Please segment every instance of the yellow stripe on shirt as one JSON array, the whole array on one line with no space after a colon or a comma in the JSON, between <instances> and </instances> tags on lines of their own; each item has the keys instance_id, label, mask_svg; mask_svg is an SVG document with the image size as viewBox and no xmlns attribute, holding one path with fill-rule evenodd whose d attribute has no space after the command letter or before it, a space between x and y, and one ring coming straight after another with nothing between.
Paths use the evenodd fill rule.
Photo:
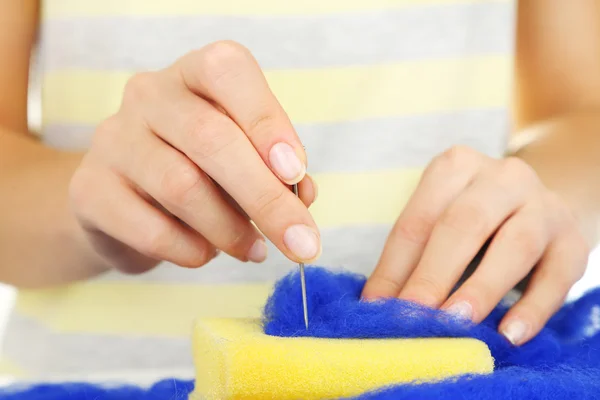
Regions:
<instances>
[{"instance_id":1,"label":"yellow stripe on shirt","mask_svg":"<svg viewBox=\"0 0 600 400\"><path fill-rule=\"evenodd\" d=\"M324 228L356 225L383 224L393 223L409 199L417 185L422 173L422 169L401 169L397 170L354 173L336 173L318 174L314 176L319 188L319 197L311 208L311 212L318 226Z\"/></svg>"},{"instance_id":2,"label":"yellow stripe on shirt","mask_svg":"<svg viewBox=\"0 0 600 400\"><path fill-rule=\"evenodd\" d=\"M320 14L336 12L342 12L365 11L384 8L398 8L418 5L441 4L461 4L479 2L508 2L509 0L363 0L305 0L301 1L269 0L257 0L253 1L243 0L215 1L183 0L158 1L138 0L129 0L125 3L121 0L88 1L76 0L50 0L44 2L43 18L60 18L94 16L141 16L158 15L162 16L183 15L277 15Z\"/></svg>"},{"instance_id":3,"label":"yellow stripe on shirt","mask_svg":"<svg viewBox=\"0 0 600 400\"><path fill-rule=\"evenodd\" d=\"M9 360L4 356L0 356L0 378L4 376L8 378L8 377L13 378L22 378L27 375L22 369ZM3 380L0 379L0 383Z\"/></svg>"},{"instance_id":4,"label":"yellow stripe on shirt","mask_svg":"<svg viewBox=\"0 0 600 400\"><path fill-rule=\"evenodd\" d=\"M23 315L31 317L58 332L73 332L103 334L145 334L155 336L188 336L194 319L201 316L212 317L259 317L272 287L272 283L202 285L114 282L88 282L73 285L69 287L46 290L22 290L18 295L17 311Z\"/></svg>"},{"instance_id":5,"label":"yellow stripe on shirt","mask_svg":"<svg viewBox=\"0 0 600 400\"><path fill-rule=\"evenodd\" d=\"M510 58L506 56L479 56L457 59L415 61L384 65L297 70L274 70L264 72L272 90L294 123L308 123L331 122L468 109L505 106L510 90L511 75ZM132 72L77 70L62 70L49 73L43 78L44 124L67 123L94 125L116 112L120 105L124 87Z\"/></svg>"}]
</instances>

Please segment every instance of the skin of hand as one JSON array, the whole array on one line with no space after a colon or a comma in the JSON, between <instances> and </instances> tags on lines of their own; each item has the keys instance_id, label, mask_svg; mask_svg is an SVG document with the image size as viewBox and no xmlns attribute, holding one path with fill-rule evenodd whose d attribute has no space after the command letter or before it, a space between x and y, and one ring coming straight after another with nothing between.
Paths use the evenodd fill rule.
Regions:
<instances>
[{"instance_id":1,"label":"skin of hand","mask_svg":"<svg viewBox=\"0 0 600 400\"><path fill-rule=\"evenodd\" d=\"M436 157L425 170L418 187L392 229L382 255L362 294L364 298L396 297L447 310L477 322L481 321L521 279L533 272L522 298L513 305L499 325L499 329L514 345L521 345L536 335L561 305L572 286L584 274L590 250L597 242L599 226L598 209L600 190L595 182L599 170L600 82L600 4L593 0L574 1L566 9L559 0L527 0L518 2L518 10L512 143L523 142L504 159L492 159L468 148L455 147ZM462 284L456 285L469 263L489 239L489 247L475 272Z\"/></svg>"},{"instance_id":2,"label":"skin of hand","mask_svg":"<svg viewBox=\"0 0 600 400\"><path fill-rule=\"evenodd\" d=\"M69 187L69 198L74 214L96 251L114 267L126 272L137 273L152 267L161 259L186 267L200 267L216 257L219 249L242 261L262 262L268 254L263 233L291 260L309 262L317 258L322 250L318 230L307 208L316 198L316 185L306 173L306 156L302 145L287 115L270 90L259 66L248 50L237 43L225 41L214 43L184 56L162 71L138 73L127 82L120 110L97 127L91 146L74 174ZM299 199L289 188L299 182Z\"/></svg>"},{"instance_id":3,"label":"skin of hand","mask_svg":"<svg viewBox=\"0 0 600 400\"><path fill-rule=\"evenodd\" d=\"M424 172L417 189L395 224L376 269L364 289L364 298L395 297L442 309L478 323L483 320L511 289L535 267L535 271L527 291L507 316L501 329L513 343L518 344L535 334L562 304L570 288L584 274L589 252L589 247L576 217L564 201L555 193L546 188L533 169L520 158L493 159L468 148L455 147L435 158ZM491 242L477 270L453 293L452 292L468 265L491 236Z\"/></svg>"}]
</instances>

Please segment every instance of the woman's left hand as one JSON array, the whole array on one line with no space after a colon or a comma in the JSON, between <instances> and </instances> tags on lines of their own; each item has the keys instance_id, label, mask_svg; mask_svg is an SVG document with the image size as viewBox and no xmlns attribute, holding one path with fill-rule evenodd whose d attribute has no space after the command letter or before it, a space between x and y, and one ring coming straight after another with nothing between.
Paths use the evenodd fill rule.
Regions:
<instances>
[{"instance_id":1,"label":"woman's left hand","mask_svg":"<svg viewBox=\"0 0 600 400\"><path fill-rule=\"evenodd\" d=\"M581 278L587 265L589 249L575 216L559 196L546 188L531 167L519 158L493 159L466 147L455 147L435 158L426 169L417 188L393 228L377 266L364 288L363 298L397 297L458 314L477 323L483 320L514 286L535 269L525 293L506 315L500 325L500 330L514 345L520 345L535 336L562 304L573 284ZM455 292L450 294L472 260L491 237L491 242L478 268Z\"/></svg>"}]
</instances>

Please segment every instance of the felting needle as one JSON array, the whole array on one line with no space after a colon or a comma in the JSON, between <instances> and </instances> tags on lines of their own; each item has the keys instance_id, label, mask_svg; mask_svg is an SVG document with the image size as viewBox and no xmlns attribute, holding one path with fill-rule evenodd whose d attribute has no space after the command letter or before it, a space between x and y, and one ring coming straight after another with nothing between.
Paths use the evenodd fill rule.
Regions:
<instances>
[{"instance_id":1,"label":"felting needle","mask_svg":"<svg viewBox=\"0 0 600 400\"><path fill-rule=\"evenodd\" d=\"M301 280L302 297L303 307L304 320L306 329L308 330L308 317L307 296L306 287L305 274L304 263L299 263L300 276ZM294 183L293 188L294 194L299 197L298 185Z\"/></svg>"}]
</instances>

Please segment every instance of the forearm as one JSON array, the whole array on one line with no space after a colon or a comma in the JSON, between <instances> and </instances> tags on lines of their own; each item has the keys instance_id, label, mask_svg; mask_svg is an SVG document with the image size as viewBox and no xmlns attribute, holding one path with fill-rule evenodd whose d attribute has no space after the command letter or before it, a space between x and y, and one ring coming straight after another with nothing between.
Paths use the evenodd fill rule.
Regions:
<instances>
[{"instance_id":1,"label":"forearm","mask_svg":"<svg viewBox=\"0 0 600 400\"><path fill-rule=\"evenodd\" d=\"M522 159L534 168L546 186L553 190L563 198L571 208L579 220L590 246L594 246L598 243L600 223L600 109L591 109L572 112L531 125L514 136L517 141L525 137L532 138L530 142L514 150L513 154Z\"/></svg>"},{"instance_id":2,"label":"forearm","mask_svg":"<svg viewBox=\"0 0 600 400\"><path fill-rule=\"evenodd\" d=\"M62 152L48 148L27 137L0 129L0 281L19 286L32 287L59 284L92 276L103 271L107 268L89 246L68 207L68 187L70 178L81 158L81 154Z\"/></svg>"}]
</instances>

